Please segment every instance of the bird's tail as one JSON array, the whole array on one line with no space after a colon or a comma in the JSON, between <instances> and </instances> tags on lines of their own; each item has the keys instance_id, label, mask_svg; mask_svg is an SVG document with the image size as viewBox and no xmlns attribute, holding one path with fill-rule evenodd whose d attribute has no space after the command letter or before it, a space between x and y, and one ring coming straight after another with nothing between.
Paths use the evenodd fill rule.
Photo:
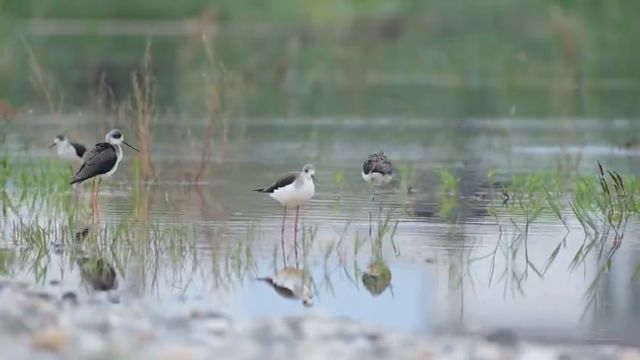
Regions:
<instances>
[{"instance_id":1,"label":"bird's tail","mask_svg":"<svg viewBox=\"0 0 640 360\"><path fill-rule=\"evenodd\" d=\"M265 188L262 188L258 189L254 189L251 191L260 192L264 192Z\"/></svg>"},{"instance_id":2,"label":"bird's tail","mask_svg":"<svg viewBox=\"0 0 640 360\"><path fill-rule=\"evenodd\" d=\"M79 183L87 179L86 177L80 175L85 166L83 163L77 171L76 171L71 180L69 184L72 185Z\"/></svg>"},{"instance_id":3,"label":"bird's tail","mask_svg":"<svg viewBox=\"0 0 640 360\"><path fill-rule=\"evenodd\" d=\"M75 183L79 183L85 180L87 180L79 177L74 177L69 184L72 185L77 184Z\"/></svg>"}]
</instances>

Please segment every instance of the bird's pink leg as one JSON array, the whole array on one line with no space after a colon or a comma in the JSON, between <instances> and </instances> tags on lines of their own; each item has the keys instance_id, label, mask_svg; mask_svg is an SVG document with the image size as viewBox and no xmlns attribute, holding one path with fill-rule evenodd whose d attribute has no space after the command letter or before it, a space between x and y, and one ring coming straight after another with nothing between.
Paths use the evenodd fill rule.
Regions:
<instances>
[{"instance_id":1,"label":"bird's pink leg","mask_svg":"<svg viewBox=\"0 0 640 360\"><path fill-rule=\"evenodd\" d=\"M92 222L95 222L96 218L96 209L95 198L96 180L94 179L92 180L91 199L90 199L92 218Z\"/></svg>"},{"instance_id":2,"label":"bird's pink leg","mask_svg":"<svg viewBox=\"0 0 640 360\"><path fill-rule=\"evenodd\" d=\"M284 209L282 222L281 233L281 245L282 249L283 263L286 268L286 257L285 253L284 234L285 227L286 211L287 208L285 204Z\"/></svg>"},{"instance_id":3,"label":"bird's pink leg","mask_svg":"<svg viewBox=\"0 0 640 360\"><path fill-rule=\"evenodd\" d=\"M298 227L297 227L299 212L299 204L296 208L295 224L294 229L294 251L296 262L296 268L298 265L298 251L297 253L298 248L297 241L297 237Z\"/></svg>"},{"instance_id":4,"label":"bird's pink leg","mask_svg":"<svg viewBox=\"0 0 640 360\"><path fill-rule=\"evenodd\" d=\"M98 216L99 216L100 211L99 206L99 194L101 182L101 177L98 177L97 185L96 190L95 200L96 208Z\"/></svg>"}]
</instances>

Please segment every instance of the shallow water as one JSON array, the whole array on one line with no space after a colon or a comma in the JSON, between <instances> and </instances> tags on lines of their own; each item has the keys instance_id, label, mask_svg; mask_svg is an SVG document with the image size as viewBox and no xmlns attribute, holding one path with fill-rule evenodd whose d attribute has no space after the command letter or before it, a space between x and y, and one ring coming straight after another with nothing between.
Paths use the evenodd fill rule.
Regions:
<instances>
[{"instance_id":1,"label":"shallow water","mask_svg":"<svg viewBox=\"0 0 640 360\"><path fill-rule=\"evenodd\" d=\"M570 167L585 175L595 173L597 160L621 173L636 173L639 151L617 147L637 127L632 121L583 119L577 129L574 120L500 119L451 120L390 118L368 119L308 118L304 119L248 119L233 127L227 144L215 144L209 172L196 186L183 181L197 165L202 144L198 134L202 128L176 127L170 119L158 119L154 131L153 159L159 176L157 182L137 187L132 181L132 152L127 152L118 174L102 184L99 218L92 222L86 186L75 198L70 190L18 202L20 190L8 189L18 209L5 212L4 229L2 272L33 279L57 291L74 290L88 296L97 296L77 260L83 256L100 257L113 266L119 283L109 296L125 305L130 298L146 298L170 310L188 302L203 303L242 319L267 315L324 312L417 332L468 332L510 328L523 335L547 340L608 341L638 344L640 288L633 275L640 260L639 226L632 217L619 250L608 256L609 242L602 251L592 251L574 267L571 262L586 238L583 229L569 207L562 209L568 231L553 213L544 212L525 230L523 216L504 205L499 183L506 183L511 175ZM293 211L288 212L283 260L280 232L283 209L269 197L250 190L270 184L282 171L295 170L308 162L315 164L320 182L313 202L301 208L298 257L293 246ZM257 280L285 267L283 263L306 270L315 306L306 308L301 301L282 298L267 283ZM53 156L45 147L60 127L51 125L39 133L25 125L10 129L9 146L18 158L44 159ZM396 176L391 186L377 191L374 202L360 176L360 166L368 153L384 149L394 162ZM386 264L391 275L389 285L370 292L362 280L363 272L375 258ZM42 255L19 239L30 234L14 230L24 224L36 222L46 229L47 252ZM64 128L80 125L71 135L84 142L102 137L73 118ZM439 174L444 170L459 179L455 194L445 191ZM74 245L72 236L87 226L89 235ZM73 202L72 213L55 205L63 200ZM47 118L35 118L31 123L47 124ZM551 263L552 252L564 240ZM601 271L609 258L610 266Z\"/></svg>"}]
</instances>

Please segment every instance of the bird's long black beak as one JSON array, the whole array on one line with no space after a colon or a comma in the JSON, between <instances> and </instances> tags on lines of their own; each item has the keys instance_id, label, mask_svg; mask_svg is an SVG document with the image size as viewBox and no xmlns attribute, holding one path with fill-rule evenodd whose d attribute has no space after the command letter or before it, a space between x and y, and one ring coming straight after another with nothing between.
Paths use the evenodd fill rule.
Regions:
<instances>
[{"instance_id":1,"label":"bird's long black beak","mask_svg":"<svg viewBox=\"0 0 640 360\"><path fill-rule=\"evenodd\" d=\"M312 175L311 177L314 183L315 184L319 184L319 181L315 175Z\"/></svg>"},{"instance_id":2,"label":"bird's long black beak","mask_svg":"<svg viewBox=\"0 0 640 360\"><path fill-rule=\"evenodd\" d=\"M49 146L49 150L50 149L56 146L56 143L55 142L53 143Z\"/></svg>"},{"instance_id":3,"label":"bird's long black beak","mask_svg":"<svg viewBox=\"0 0 640 360\"><path fill-rule=\"evenodd\" d=\"M123 141L123 144L127 145L129 147L138 152L140 152L139 150L125 141Z\"/></svg>"}]
</instances>

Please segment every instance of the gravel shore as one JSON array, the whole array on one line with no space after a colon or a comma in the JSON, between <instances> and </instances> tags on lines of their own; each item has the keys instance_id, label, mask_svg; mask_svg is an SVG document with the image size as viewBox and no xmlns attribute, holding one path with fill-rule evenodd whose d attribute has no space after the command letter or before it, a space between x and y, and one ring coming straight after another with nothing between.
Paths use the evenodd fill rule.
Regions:
<instances>
[{"instance_id":1,"label":"gravel shore","mask_svg":"<svg viewBox=\"0 0 640 360\"><path fill-rule=\"evenodd\" d=\"M143 301L113 303L106 299L80 299L76 294L69 292L59 295L48 292L32 284L7 278L0 278L0 346L3 350L0 357L10 359L208 359L221 357L231 359L476 359L620 359L628 360L640 359L639 349L614 346L563 344L552 345L521 341L508 332L495 333L488 337L478 336L430 337L387 330L339 317L312 315L289 317L275 317L238 321L223 314L193 307L180 314L167 314Z\"/></svg>"}]
</instances>

